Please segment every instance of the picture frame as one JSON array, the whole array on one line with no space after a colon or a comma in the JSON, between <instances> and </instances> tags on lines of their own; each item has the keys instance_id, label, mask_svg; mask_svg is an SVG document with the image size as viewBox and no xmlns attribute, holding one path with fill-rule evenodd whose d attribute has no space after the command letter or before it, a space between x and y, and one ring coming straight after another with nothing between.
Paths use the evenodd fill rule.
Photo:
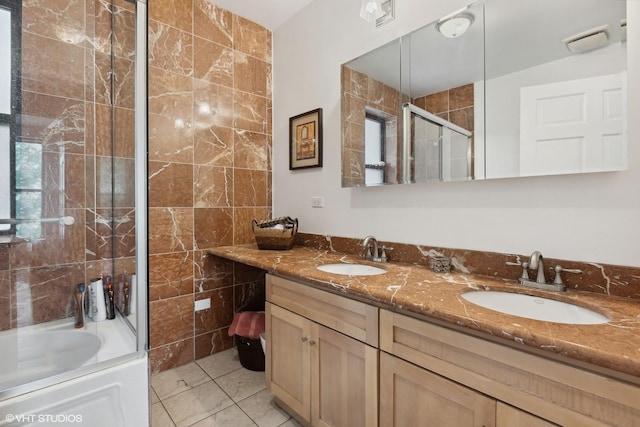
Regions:
<instances>
[{"instance_id":1,"label":"picture frame","mask_svg":"<svg viewBox=\"0 0 640 427\"><path fill-rule=\"evenodd\" d=\"M323 145L322 134L322 108L318 108L289 118L289 170L319 167L322 167L322 160L323 156L322 149Z\"/></svg>"}]
</instances>

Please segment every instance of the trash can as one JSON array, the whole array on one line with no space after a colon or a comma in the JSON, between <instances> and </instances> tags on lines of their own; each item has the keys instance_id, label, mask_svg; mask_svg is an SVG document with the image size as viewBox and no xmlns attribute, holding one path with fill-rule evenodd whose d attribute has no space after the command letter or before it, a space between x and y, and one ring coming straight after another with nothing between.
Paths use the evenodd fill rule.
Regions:
<instances>
[{"instance_id":1,"label":"trash can","mask_svg":"<svg viewBox=\"0 0 640 427\"><path fill-rule=\"evenodd\" d=\"M263 351L259 335L265 332L265 312L260 312L244 311L236 314L229 330L229 336L235 335L235 341L241 365L247 369L255 371L265 371L265 355Z\"/></svg>"}]
</instances>

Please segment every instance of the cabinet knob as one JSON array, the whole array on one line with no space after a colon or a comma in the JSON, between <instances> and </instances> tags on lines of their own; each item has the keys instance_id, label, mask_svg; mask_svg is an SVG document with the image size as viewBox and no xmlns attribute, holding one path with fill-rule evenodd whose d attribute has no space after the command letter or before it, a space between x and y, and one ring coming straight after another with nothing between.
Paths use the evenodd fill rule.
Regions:
<instances>
[{"instance_id":1,"label":"cabinet knob","mask_svg":"<svg viewBox=\"0 0 640 427\"><path fill-rule=\"evenodd\" d=\"M311 347L312 346L316 344L317 343L313 340L312 339L309 343Z\"/></svg>"},{"instance_id":2,"label":"cabinet knob","mask_svg":"<svg viewBox=\"0 0 640 427\"><path fill-rule=\"evenodd\" d=\"M308 337L303 337L301 338L302 342L306 342L308 339Z\"/></svg>"}]
</instances>

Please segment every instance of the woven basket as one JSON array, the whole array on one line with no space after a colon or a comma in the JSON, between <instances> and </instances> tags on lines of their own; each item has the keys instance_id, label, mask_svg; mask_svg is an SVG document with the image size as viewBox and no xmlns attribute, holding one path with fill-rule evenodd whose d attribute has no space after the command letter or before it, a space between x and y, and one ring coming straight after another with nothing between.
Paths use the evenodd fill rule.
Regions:
<instances>
[{"instance_id":1,"label":"woven basket","mask_svg":"<svg viewBox=\"0 0 640 427\"><path fill-rule=\"evenodd\" d=\"M295 218L295 223L293 228L286 229L282 230L270 228L260 228L255 218L252 222L252 228L258 248L262 250L288 250L293 247L298 228L298 222Z\"/></svg>"}]
</instances>

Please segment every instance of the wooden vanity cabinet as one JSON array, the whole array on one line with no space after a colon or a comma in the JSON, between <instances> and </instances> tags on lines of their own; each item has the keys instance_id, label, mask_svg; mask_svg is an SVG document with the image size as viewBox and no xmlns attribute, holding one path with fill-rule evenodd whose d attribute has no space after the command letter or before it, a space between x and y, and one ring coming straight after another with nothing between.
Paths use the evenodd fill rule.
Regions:
<instances>
[{"instance_id":1,"label":"wooden vanity cabinet","mask_svg":"<svg viewBox=\"0 0 640 427\"><path fill-rule=\"evenodd\" d=\"M523 426L533 427L548 426L640 426L640 387L597 373L490 341L429 322L380 309L380 378L381 426L427 425L492 426L500 427ZM430 423L420 424L422 419L438 420ZM469 408L466 412L461 410L464 405ZM440 420L457 420L439 423Z\"/></svg>"},{"instance_id":2,"label":"wooden vanity cabinet","mask_svg":"<svg viewBox=\"0 0 640 427\"><path fill-rule=\"evenodd\" d=\"M267 340L266 375L267 385L281 405L294 412L300 420L314 426L378 426L378 308L272 275L267 276L266 333Z\"/></svg>"}]
</instances>

